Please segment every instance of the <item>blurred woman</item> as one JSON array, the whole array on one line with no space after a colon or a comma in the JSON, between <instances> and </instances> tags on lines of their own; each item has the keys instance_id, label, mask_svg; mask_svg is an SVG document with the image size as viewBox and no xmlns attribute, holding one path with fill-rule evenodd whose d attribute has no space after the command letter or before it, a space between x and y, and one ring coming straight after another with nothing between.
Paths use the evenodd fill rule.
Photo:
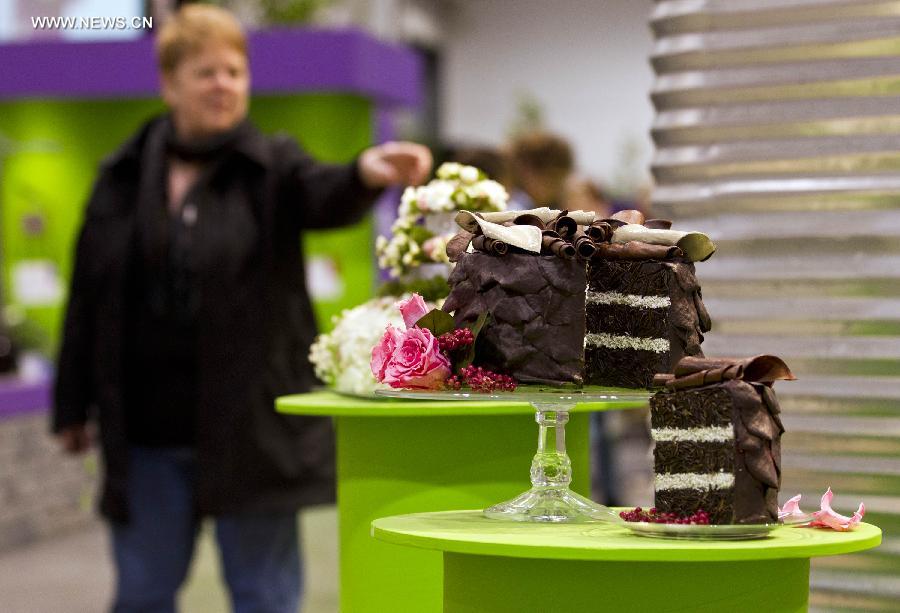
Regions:
<instances>
[{"instance_id":1,"label":"blurred woman","mask_svg":"<svg viewBox=\"0 0 900 613\"><path fill-rule=\"evenodd\" d=\"M297 612L301 591L296 512L299 507L333 500L333 443L328 419L286 416L273 411L276 396L310 389L315 379L306 355L316 330L303 272L300 238L302 230L349 224L361 218L383 186L422 182L431 169L429 150L413 143L391 143L368 149L349 165L324 165L313 160L288 137L265 137L247 119L250 85L245 35L234 16L211 5L186 5L165 24L157 40L162 96L170 112L147 123L103 164L87 207L78 243L56 385L53 427L66 451L81 452L90 444L88 421L98 422L105 471L99 508L110 522L117 577L114 611L175 611L175 596L189 569L200 518L214 516L224 573L235 612Z\"/></svg>"}]
</instances>

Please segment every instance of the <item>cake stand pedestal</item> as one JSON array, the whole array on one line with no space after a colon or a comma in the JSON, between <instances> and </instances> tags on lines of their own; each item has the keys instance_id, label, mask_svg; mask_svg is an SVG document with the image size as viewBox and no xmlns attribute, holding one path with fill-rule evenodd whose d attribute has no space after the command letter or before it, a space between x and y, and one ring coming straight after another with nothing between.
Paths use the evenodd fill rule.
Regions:
<instances>
[{"instance_id":1,"label":"cake stand pedestal","mask_svg":"<svg viewBox=\"0 0 900 613\"><path fill-rule=\"evenodd\" d=\"M539 431L537 451L532 460L530 472L532 487L516 497L484 509L485 517L498 520L564 523L582 523L602 521L621 521L615 512L570 490L572 467L566 448L565 426L569 419L569 413L578 403L615 404L626 402L643 403L650 395L642 390L589 387L578 390L555 389L543 387L520 386L515 392L500 392L488 394L459 391L381 390L376 394L396 398L413 398L421 400L453 400L466 401L492 399L529 402L534 408Z\"/></svg>"}]
</instances>

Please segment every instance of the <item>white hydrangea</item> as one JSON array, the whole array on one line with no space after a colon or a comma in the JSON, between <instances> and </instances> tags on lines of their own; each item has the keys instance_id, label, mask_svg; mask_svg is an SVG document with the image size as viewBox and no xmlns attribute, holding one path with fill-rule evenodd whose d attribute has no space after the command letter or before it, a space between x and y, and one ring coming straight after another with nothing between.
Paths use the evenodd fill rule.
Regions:
<instances>
[{"instance_id":1,"label":"white hydrangea","mask_svg":"<svg viewBox=\"0 0 900 613\"><path fill-rule=\"evenodd\" d=\"M407 187L403 192L398 210L398 218L391 227L392 238L380 237L376 240L376 250L379 266L388 269L393 277L397 277L424 263L448 261L445 251L438 252L434 242L426 250L421 247L437 234L424 226L426 217L439 213L447 213L459 210L486 211L505 211L509 197L504 187L497 182L487 179L479 169L453 162L440 165L436 172L436 178L426 185L418 187Z\"/></svg>"}]
</instances>

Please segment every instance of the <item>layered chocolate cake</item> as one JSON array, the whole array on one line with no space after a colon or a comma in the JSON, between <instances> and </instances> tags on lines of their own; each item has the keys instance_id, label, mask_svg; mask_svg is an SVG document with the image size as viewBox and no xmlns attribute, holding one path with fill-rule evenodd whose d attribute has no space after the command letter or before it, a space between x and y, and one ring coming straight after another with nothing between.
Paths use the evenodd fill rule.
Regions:
<instances>
[{"instance_id":1,"label":"layered chocolate cake","mask_svg":"<svg viewBox=\"0 0 900 613\"><path fill-rule=\"evenodd\" d=\"M667 388L655 394L650 400L652 433L654 443L655 505L659 512L687 516L703 509L713 524L747 524L776 522L778 512L777 499L781 478L780 435L784 432L777 399L771 385L777 379L791 380L795 378L783 361L774 356L764 355L742 360L731 360L685 357L676 364L673 374L656 375L655 382Z\"/></svg>"},{"instance_id":2,"label":"layered chocolate cake","mask_svg":"<svg viewBox=\"0 0 900 613\"><path fill-rule=\"evenodd\" d=\"M702 333L710 328L692 263L708 258L716 248L704 234L671 231L669 221L645 221L638 211L623 211L609 219L596 220L592 212L541 210L486 214L460 213L456 220L464 230L448 243L448 257L457 265L448 280L451 290L442 310L453 313L457 326L471 323L486 311L492 316L478 340L476 364L509 375L522 382L593 384L617 387L648 388L655 372L668 372L672 364L684 355L701 355Z\"/></svg>"}]
</instances>

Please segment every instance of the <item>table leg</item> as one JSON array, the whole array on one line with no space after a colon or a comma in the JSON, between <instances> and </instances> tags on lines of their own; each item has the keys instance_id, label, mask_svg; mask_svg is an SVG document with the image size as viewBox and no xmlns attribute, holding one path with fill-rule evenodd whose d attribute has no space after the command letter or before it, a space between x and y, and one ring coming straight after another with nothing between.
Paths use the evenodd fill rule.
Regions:
<instances>
[{"instance_id":1,"label":"table leg","mask_svg":"<svg viewBox=\"0 0 900 613\"><path fill-rule=\"evenodd\" d=\"M602 611L679 612L777 613L806 611L808 606L809 576L809 558L754 561L706 562L634 562L559 560L484 556L444 553L444 613L561 613Z\"/></svg>"},{"instance_id":2,"label":"table leg","mask_svg":"<svg viewBox=\"0 0 900 613\"><path fill-rule=\"evenodd\" d=\"M535 428L532 414L497 416L337 417L338 514L340 537L340 596L342 613L401 611L426 613L442 611L443 564L440 552L403 547L374 540L370 535L370 524L376 518L406 513L484 508L521 492L529 484L529 468L535 448ZM588 414L574 413L566 430L573 469L573 490L589 496L589 467Z\"/></svg>"}]
</instances>

